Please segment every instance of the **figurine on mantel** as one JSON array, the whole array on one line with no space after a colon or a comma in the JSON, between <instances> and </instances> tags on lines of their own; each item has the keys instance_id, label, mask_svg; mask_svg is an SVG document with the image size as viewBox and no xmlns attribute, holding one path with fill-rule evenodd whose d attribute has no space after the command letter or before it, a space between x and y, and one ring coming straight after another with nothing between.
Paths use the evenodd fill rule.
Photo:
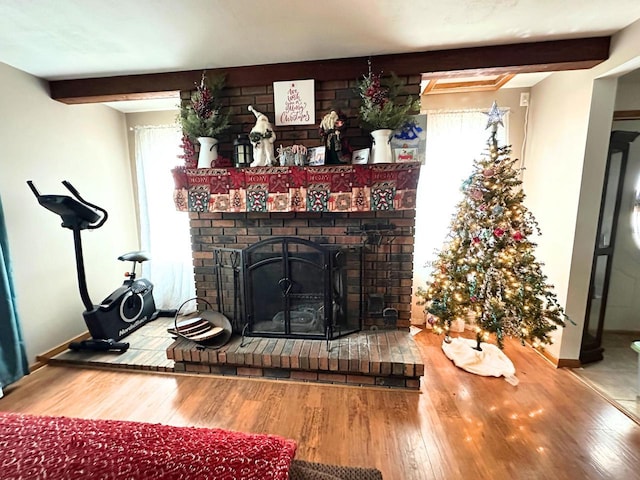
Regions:
<instances>
[{"instance_id":1,"label":"figurine on mantel","mask_svg":"<svg viewBox=\"0 0 640 480\"><path fill-rule=\"evenodd\" d=\"M323 139L323 144L326 148L325 159L325 164L341 164L348 163L351 158L351 149L343 133L346 127L346 116L333 110L324 116L320 126L320 134Z\"/></svg>"},{"instance_id":2,"label":"figurine on mantel","mask_svg":"<svg viewBox=\"0 0 640 480\"><path fill-rule=\"evenodd\" d=\"M276 163L274 152L274 144L276 137L273 128L266 115L256 110L250 104L247 109L252 112L256 117L256 121L255 126L250 130L249 138L253 147L253 157L254 161L250 164L251 167L266 166L270 166Z\"/></svg>"}]
</instances>

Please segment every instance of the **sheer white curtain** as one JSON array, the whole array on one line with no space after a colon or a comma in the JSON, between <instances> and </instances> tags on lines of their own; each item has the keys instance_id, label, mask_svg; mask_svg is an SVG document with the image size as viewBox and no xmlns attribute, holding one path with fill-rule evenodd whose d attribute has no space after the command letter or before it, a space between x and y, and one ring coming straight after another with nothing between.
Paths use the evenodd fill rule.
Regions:
<instances>
[{"instance_id":1,"label":"sheer white curtain","mask_svg":"<svg viewBox=\"0 0 640 480\"><path fill-rule=\"evenodd\" d=\"M458 203L462 198L461 186L463 181L471 175L474 158L478 160L486 149L490 131L486 129L487 121L486 110L460 110L458 111L427 111L427 134L425 163L421 168L417 197L414 262L414 291L419 286L425 286L426 281L430 278L432 269L431 264L436 258L436 251L441 249L449 231L449 225ZM503 117L504 128L498 130L498 145L504 144L508 128L508 114ZM423 323L422 307L415 306L415 301L412 310L412 323Z\"/></svg>"},{"instance_id":2,"label":"sheer white curtain","mask_svg":"<svg viewBox=\"0 0 640 480\"><path fill-rule=\"evenodd\" d=\"M135 150L142 249L150 253L151 261L143 263L143 275L154 284L154 297L157 307L161 309L178 308L182 302L195 296L195 286L192 262L189 220L187 213L176 211L173 201L174 184L170 170L177 165L180 148L181 133L179 127L175 125L167 126L144 126L135 128Z\"/></svg>"}]
</instances>

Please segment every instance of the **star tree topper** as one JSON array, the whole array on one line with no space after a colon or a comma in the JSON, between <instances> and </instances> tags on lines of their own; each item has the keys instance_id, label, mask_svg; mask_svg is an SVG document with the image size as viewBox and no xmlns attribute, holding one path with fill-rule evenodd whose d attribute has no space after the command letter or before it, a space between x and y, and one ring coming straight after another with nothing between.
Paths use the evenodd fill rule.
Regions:
<instances>
[{"instance_id":1,"label":"star tree topper","mask_svg":"<svg viewBox=\"0 0 640 480\"><path fill-rule=\"evenodd\" d=\"M488 113L484 113L488 116L486 128L492 127L492 132L497 132L497 125L504 126L502 119L506 112L506 110L500 110L497 105L497 101L494 101L491 108Z\"/></svg>"}]
</instances>

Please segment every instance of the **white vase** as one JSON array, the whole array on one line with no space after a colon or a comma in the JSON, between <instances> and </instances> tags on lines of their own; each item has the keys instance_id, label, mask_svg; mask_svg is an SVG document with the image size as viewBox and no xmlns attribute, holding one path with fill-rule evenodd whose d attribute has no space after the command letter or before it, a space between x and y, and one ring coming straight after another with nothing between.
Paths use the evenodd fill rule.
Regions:
<instances>
[{"instance_id":1,"label":"white vase","mask_svg":"<svg viewBox=\"0 0 640 480\"><path fill-rule=\"evenodd\" d=\"M391 129L379 129L371 132L370 134L373 140L370 163L393 163L393 157L391 149L390 142L393 132Z\"/></svg>"},{"instance_id":2,"label":"white vase","mask_svg":"<svg viewBox=\"0 0 640 480\"><path fill-rule=\"evenodd\" d=\"M200 149L199 154L197 168L211 168L213 163L218 157L217 147L218 143L217 139L210 137L198 137L197 139L200 145Z\"/></svg>"}]
</instances>

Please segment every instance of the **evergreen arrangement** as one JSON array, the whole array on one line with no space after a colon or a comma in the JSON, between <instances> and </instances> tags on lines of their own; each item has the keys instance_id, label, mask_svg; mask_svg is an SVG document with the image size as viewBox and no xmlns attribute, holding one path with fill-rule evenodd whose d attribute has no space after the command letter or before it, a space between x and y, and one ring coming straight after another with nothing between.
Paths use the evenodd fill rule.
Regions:
<instances>
[{"instance_id":1,"label":"evergreen arrangement","mask_svg":"<svg viewBox=\"0 0 640 480\"><path fill-rule=\"evenodd\" d=\"M535 245L528 237L540 233L537 222L523 204L525 196L520 186L520 169L514 167L515 160L509 158L510 146L498 146L496 137L498 124L502 125L502 113L494 103L488 115L488 127L492 129L487 144L487 149L480 160L475 160L472 175L461 185L464 195L451 222L448 240L438 254L432 278L426 289L419 289L418 294L426 311L436 318L430 318L436 333L444 333L447 342L452 320L474 320L477 344L476 349L493 334L500 349L506 336L519 338L523 344L528 340L535 348L551 343L550 332L564 325L567 318L538 262L533 254Z\"/></svg>"},{"instance_id":2,"label":"evergreen arrangement","mask_svg":"<svg viewBox=\"0 0 640 480\"><path fill-rule=\"evenodd\" d=\"M225 81L224 76L216 76L208 79L204 72L200 84L196 85L196 89L192 94L189 102L183 102L180 109L179 122L181 125L184 133L194 140L200 137L216 137L223 132L229 127L229 112L222 112L219 97L220 93L224 87Z\"/></svg>"},{"instance_id":3,"label":"evergreen arrangement","mask_svg":"<svg viewBox=\"0 0 640 480\"><path fill-rule=\"evenodd\" d=\"M402 127L410 121L411 115L418 113L420 108L419 98L414 101L410 95L403 104L397 100L402 91L402 83L395 73L391 72L391 76L382 78L380 74L373 74L370 70L358 83L358 91L361 101L359 116L362 127L369 130L387 129L396 130Z\"/></svg>"}]
</instances>

